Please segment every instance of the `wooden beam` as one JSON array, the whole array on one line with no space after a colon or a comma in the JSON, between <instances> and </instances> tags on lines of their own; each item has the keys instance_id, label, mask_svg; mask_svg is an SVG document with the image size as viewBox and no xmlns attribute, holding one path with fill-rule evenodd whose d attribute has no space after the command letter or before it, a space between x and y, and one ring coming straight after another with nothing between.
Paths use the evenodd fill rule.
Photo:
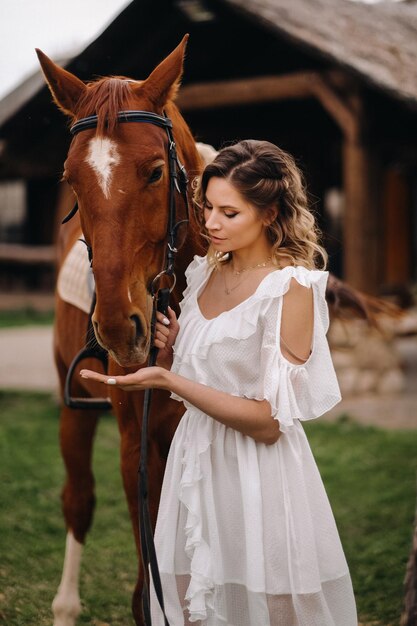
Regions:
<instances>
[{"instance_id":1,"label":"wooden beam","mask_svg":"<svg viewBox=\"0 0 417 626\"><path fill-rule=\"evenodd\" d=\"M252 104L260 104L285 99L313 97L312 85L318 74L311 72L301 72L289 75L267 76L255 77L237 80L217 81L195 84L182 87L178 95L177 104L182 111L187 111L238 106Z\"/></svg>"},{"instance_id":2,"label":"wooden beam","mask_svg":"<svg viewBox=\"0 0 417 626\"><path fill-rule=\"evenodd\" d=\"M9 263L31 265L31 264L44 265L54 265L56 258L56 253L55 246L33 246L17 244L8 244L4 243L0 245L0 263Z\"/></svg>"},{"instance_id":3,"label":"wooden beam","mask_svg":"<svg viewBox=\"0 0 417 626\"><path fill-rule=\"evenodd\" d=\"M346 99L344 99L332 88L322 76L316 75L311 83L312 92L321 103L323 107L329 114L342 130L346 138L350 141L357 141L360 135L360 126L358 114L349 107L346 103Z\"/></svg>"},{"instance_id":4,"label":"wooden beam","mask_svg":"<svg viewBox=\"0 0 417 626\"><path fill-rule=\"evenodd\" d=\"M199 83L183 87L180 91L177 102L181 110L188 111L268 103L288 99L317 98L345 135L352 139L357 138L358 128L355 112L347 105L345 100L330 86L319 72L298 72L293 74L250 77L245 79Z\"/></svg>"}]
</instances>

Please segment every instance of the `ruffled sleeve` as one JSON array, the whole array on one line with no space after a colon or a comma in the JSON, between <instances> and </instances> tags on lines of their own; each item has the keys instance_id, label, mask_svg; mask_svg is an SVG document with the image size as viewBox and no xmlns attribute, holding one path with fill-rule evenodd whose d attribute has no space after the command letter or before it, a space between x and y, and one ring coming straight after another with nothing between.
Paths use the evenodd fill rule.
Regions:
<instances>
[{"instance_id":1,"label":"ruffled sleeve","mask_svg":"<svg viewBox=\"0 0 417 626\"><path fill-rule=\"evenodd\" d=\"M329 316L325 293L328 276L328 272L307 269L303 267L288 267L283 270L282 296L288 291L292 278L296 279L300 284L313 289L314 307L314 325L312 351L306 363L299 365L293 364L284 357L280 349L280 328L284 298L273 299L266 318L262 342L259 385L257 398L269 400L273 417L279 420L282 432L286 432L294 423L294 419L307 420L319 417L329 410L341 400L341 396L326 336L329 325Z\"/></svg>"},{"instance_id":2,"label":"ruffled sleeve","mask_svg":"<svg viewBox=\"0 0 417 626\"><path fill-rule=\"evenodd\" d=\"M207 273L208 267L206 260L206 257L195 255L193 259L185 271L186 285L180 305L181 310L182 310L192 294L198 287L205 278Z\"/></svg>"}]
</instances>

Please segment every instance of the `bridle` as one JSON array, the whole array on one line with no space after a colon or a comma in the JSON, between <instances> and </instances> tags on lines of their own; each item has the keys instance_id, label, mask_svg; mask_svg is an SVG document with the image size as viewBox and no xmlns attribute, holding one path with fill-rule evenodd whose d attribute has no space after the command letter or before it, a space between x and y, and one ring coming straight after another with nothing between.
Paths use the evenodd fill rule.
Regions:
<instances>
[{"instance_id":1,"label":"bridle","mask_svg":"<svg viewBox=\"0 0 417 626\"><path fill-rule=\"evenodd\" d=\"M151 347L147 366L155 365L158 349L153 346L153 341L156 318L156 310L161 310L166 316L170 292L175 288L176 278L174 269L175 257L178 250L177 245L178 227L189 222L189 209L187 191L188 177L183 164L179 161L172 132L172 122L165 114L162 116L152 112L131 110L118 112L117 117L119 123L146 123L155 125L166 131L168 142L169 190L169 214L166 241L165 267L153 278L149 289L153 304L151 327ZM147 389L144 394L138 488L139 512L139 524L142 561L144 570L144 586L142 599L144 616L146 626L151 626L149 586L147 582L148 566L150 568L155 590L164 618L165 626L170 626L165 614L163 596L154 543L148 503L147 447L149 418L152 389ZM64 402L69 408L102 410L111 408L110 399L73 398L70 393L72 377L78 364L86 358L98 358L107 372L107 352L99 346L88 347L94 335L91 319L95 306L95 293L89 318L87 338L87 346L76 355L69 368L64 391ZM93 115L79 120L69 129L73 136L83 131L96 128L98 124L98 115ZM177 221L176 200L177 192L183 198L187 218ZM164 275L172 278L171 288L159 288L160 280ZM78 201L63 220L63 224L69 221L78 211ZM92 249L85 241L91 266L93 262Z\"/></svg>"},{"instance_id":2,"label":"bridle","mask_svg":"<svg viewBox=\"0 0 417 626\"><path fill-rule=\"evenodd\" d=\"M168 140L169 189L169 217L167 233L167 244L166 267L154 278L151 289L151 295L154 296L154 283L163 275L174 276L174 281L171 290L175 287L174 263L176 251L177 230L181 224L189 222L189 212L187 190L188 178L185 168L178 158L176 147L172 132L172 122L165 114L161 116L152 112L131 110L133 111L122 111L117 114L118 123L148 123L165 129ZM98 124L98 115L93 115L77 121L69 130L73 136L83 131L96 128ZM176 222L176 209L175 194L176 190L183 197L186 209L186 219ZM67 222L78 212L78 201L73 208L63 220L62 224ZM90 263L92 261L92 252L88 245Z\"/></svg>"},{"instance_id":3,"label":"bridle","mask_svg":"<svg viewBox=\"0 0 417 626\"><path fill-rule=\"evenodd\" d=\"M152 280L149 291L154 303L156 302L155 296L158 292L159 281L163 275L172 277L172 282L169 292L174 289L176 282L176 276L174 270L175 256L177 252L177 241L178 227L189 222L189 210L187 190L188 178L185 168L178 158L175 143L172 132L172 121L164 114L163 116L148 111L130 110L117 113L117 120L122 123L148 123L164 129L167 135L168 143L169 195L169 214L166 239L166 245L165 266ZM102 348L94 340L94 331L91 319L95 308L96 298L94 293L89 316L86 345L74 358L69 368L64 389L64 403L68 408L106 410L113 408L108 398L76 398L71 396L71 382L77 366L81 361L90 358L97 358L107 372L108 358L107 351ZM98 124L98 115L92 115L76 121L69 130L73 136L81 132L96 128ZM186 218L176 222L176 193L180 194L184 201ZM67 223L78 211L78 201L76 201L72 209L62 220L62 224ZM86 246L91 267L93 263L93 252L91 247L85 240L81 239ZM154 320L154 314L151 324L151 341L153 336ZM160 289L159 300L161 301L164 290Z\"/></svg>"}]
</instances>

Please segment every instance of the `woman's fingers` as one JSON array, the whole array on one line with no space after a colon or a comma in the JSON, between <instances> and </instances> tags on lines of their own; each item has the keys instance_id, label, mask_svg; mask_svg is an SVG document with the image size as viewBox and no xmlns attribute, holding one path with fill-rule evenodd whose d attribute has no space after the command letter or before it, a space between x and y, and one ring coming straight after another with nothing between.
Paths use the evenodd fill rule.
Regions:
<instances>
[{"instance_id":1,"label":"woman's fingers","mask_svg":"<svg viewBox=\"0 0 417 626\"><path fill-rule=\"evenodd\" d=\"M111 377L107 375L101 374L88 369L84 369L80 371L81 378L92 380L106 384L113 385L118 385L118 379L124 378L126 377Z\"/></svg>"},{"instance_id":2,"label":"woman's fingers","mask_svg":"<svg viewBox=\"0 0 417 626\"><path fill-rule=\"evenodd\" d=\"M166 327L170 325L170 320L162 313L158 311L157 310L156 315L157 321L162 324Z\"/></svg>"},{"instance_id":3,"label":"woman's fingers","mask_svg":"<svg viewBox=\"0 0 417 626\"><path fill-rule=\"evenodd\" d=\"M109 385L115 385L123 387L129 386L137 384L136 378L135 374L129 374L122 376L110 376L98 373L88 369L84 369L80 371L81 377L85 379L89 379Z\"/></svg>"},{"instance_id":4,"label":"woman's fingers","mask_svg":"<svg viewBox=\"0 0 417 626\"><path fill-rule=\"evenodd\" d=\"M162 323L157 322L155 326L155 335L157 335L161 337L159 338L168 337L170 333L170 330L166 327L161 324Z\"/></svg>"},{"instance_id":5,"label":"woman's fingers","mask_svg":"<svg viewBox=\"0 0 417 626\"><path fill-rule=\"evenodd\" d=\"M166 328L161 328L163 329L156 329L153 343L155 347L159 349L163 349L167 347L168 346L169 332Z\"/></svg>"},{"instance_id":6,"label":"woman's fingers","mask_svg":"<svg viewBox=\"0 0 417 626\"><path fill-rule=\"evenodd\" d=\"M177 317L174 310L169 307L167 312L170 322L170 326L171 330L173 328L178 329L179 327Z\"/></svg>"}]
</instances>

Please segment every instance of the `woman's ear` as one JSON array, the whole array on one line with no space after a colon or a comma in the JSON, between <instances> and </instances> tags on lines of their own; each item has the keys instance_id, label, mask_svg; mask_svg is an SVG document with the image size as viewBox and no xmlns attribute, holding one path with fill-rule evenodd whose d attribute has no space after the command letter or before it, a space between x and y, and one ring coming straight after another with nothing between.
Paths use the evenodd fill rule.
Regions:
<instances>
[{"instance_id":1,"label":"woman's ear","mask_svg":"<svg viewBox=\"0 0 417 626\"><path fill-rule=\"evenodd\" d=\"M273 205L274 206L269 207L264 211L263 218L262 220L264 225L267 227L271 225L276 219L278 215L279 211L277 206Z\"/></svg>"}]
</instances>

